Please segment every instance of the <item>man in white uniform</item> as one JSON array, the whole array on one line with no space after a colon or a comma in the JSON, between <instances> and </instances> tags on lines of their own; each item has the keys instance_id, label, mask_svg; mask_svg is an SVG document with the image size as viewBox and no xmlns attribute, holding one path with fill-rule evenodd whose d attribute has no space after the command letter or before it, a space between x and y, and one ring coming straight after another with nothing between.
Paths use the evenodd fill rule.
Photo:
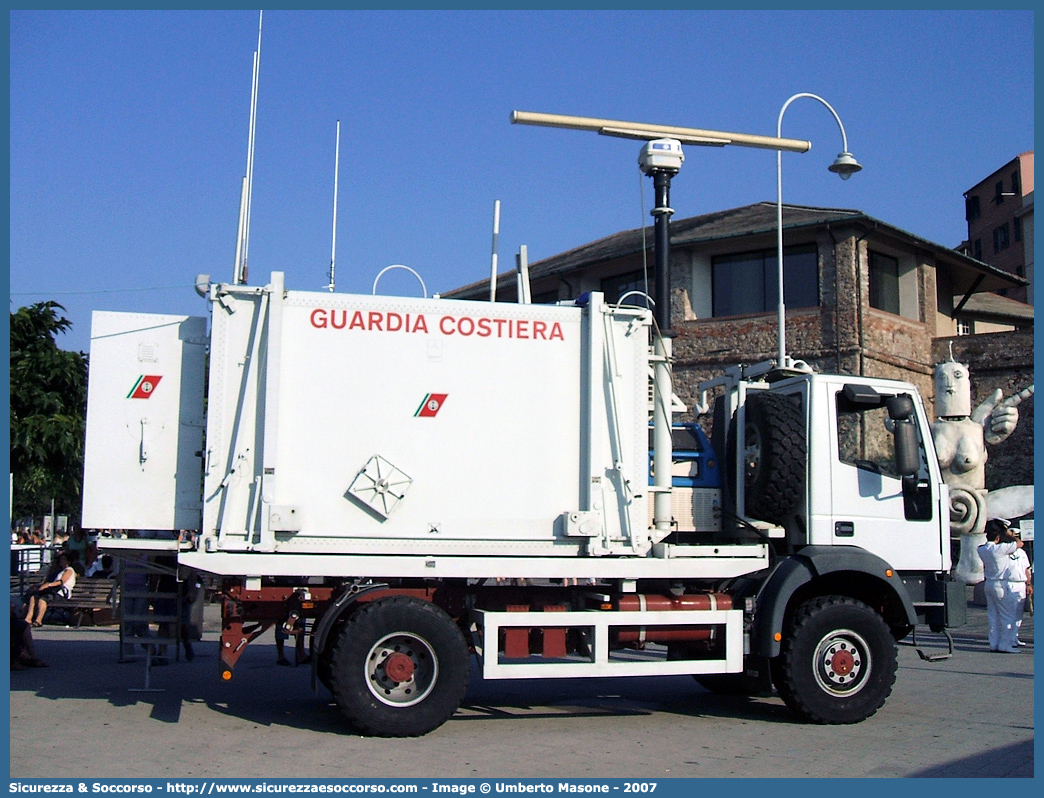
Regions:
<instances>
[{"instance_id":1,"label":"man in white uniform","mask_svg":"<svg viewBox=\"0 0 1044 798\"><path fill-rule=\"evenodd\" d=\"M988 541L978 547L978 554L983 563L988 622L988 635L990 650L994 652L1017 653L1017 612L1022 598L1014 587L1015 561L1010 557L1024 545L1009 532L1007 520L993 519L986 523L985 531Z\"/></svg>"},{"instance_id":2,"label":"man in white uniform","mask_svg":"<svg viewBox=\"0 0 1044 798\"><path fill-rule=\"evenodd\" d=\"M1018 633L1021 628L1024 613L1027 602L1027 598L1032 596L1033 592L1032 577L1032 569L1024 547L1010 556L1013 562L1011 579L1013 588L1019 597L1018 606L1016 614L1016 644L1020 647L1027 645L1018 638Z\"/></svg>"}]
</instances>

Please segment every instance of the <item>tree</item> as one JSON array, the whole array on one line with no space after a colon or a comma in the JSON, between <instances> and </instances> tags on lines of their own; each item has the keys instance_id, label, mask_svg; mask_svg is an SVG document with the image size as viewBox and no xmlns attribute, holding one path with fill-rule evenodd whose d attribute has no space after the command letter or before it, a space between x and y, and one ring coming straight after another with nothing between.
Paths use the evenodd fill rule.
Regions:
<instances>
[{"instance_id":1,"label":"tree","mask_svg":"<svg viewBox=\"0 0 1044 798\"><path fill-rule=\"evenodd\" d=\"M81 511L81 502L87 387L88 355L59 349L54 336L71 328L71 322L59 313L66 309L53 300L20 308L10 316L10 422L11 464L14 486L14 518L49 514L53 498L56 512L78 519Z\"/></svg>"}]
</instances>

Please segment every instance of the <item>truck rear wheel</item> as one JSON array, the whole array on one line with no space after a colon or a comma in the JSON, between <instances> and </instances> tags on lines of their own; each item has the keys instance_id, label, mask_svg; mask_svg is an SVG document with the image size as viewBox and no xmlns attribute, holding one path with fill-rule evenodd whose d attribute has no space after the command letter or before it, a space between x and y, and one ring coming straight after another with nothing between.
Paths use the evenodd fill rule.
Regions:
<instances>
[{"instance_id":1,"label":"truck rear wheel","mask_svg":"<svg viewBox=\"0 0 1044 798\"><path fill-rule=\"evenodd\" d=\"M332 653L330 647L326 647L318 656L316 662L316 673L318 681L325 687L332 692Z\"/></svg>"},{"instance_id":2,"label":"truck rear wheel","mask_svg":"<svg viewBox=\"0 0 1044 798\"><path fill-rule=\"evenodd\" d=\"M810 600L799 608L784 643L781 655L774 661L773 680L786 705L809 722L825 724L848 724L860 722L874 714L884 703L891 691L897 672L897 650L895 641L883 619L863 602L841 596L825 596Z\"/></svg>"},{"instance_id":3,"label":"truck rear wheel","mask_svg":"<svg viewBox=\"0 0 1044 798\"><path fill-rule=\"evenodd\" d=\"M454 622L442 609L424 600L402 596L393 596L360 607L343 625L333 649L330 664L331 691L340 709L361 732L382 736L417 736L437 728L457 711L467 689L470 661L464 636Z\"/></svg>"},{"instance_id":4,"label":"truck rear wheel","mask_svg":"<svg viewBox=\"0 0 1044 798\"><path fill-rule=\"evenodd\" d=\"M736 450L737 425L735 416L730 426L726 451L727 471L734 476L741 467L745 496L745 512L748 516L779 524L797 507L804 490L807 454L802 410L797 397L769 392L749 393L745 406L745 444L741 463L737 465Z\"/></svg>"}]
</instances>

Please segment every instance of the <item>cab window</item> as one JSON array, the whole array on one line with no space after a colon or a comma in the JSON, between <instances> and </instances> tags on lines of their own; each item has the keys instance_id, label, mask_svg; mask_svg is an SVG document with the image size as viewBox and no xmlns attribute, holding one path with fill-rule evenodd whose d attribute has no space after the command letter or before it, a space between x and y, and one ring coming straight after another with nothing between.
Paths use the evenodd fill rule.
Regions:
<instances>
[{"instance_id":1,"label":"cab window","mask_svg":"<svg viewBox=\"0 0 1044 798\"><path fill-rule=\"evenodd\" d=\"M933 515L931 490L926 463L925 441L920 440L920 470L916 476L902 478L896 465L894 437L885 402L887 398L882 396L879 401L853 401L839 391L836 396L837 409L838 455L841 462L870 473L903 480L903 493L906 519L912 520L930 521Z\"/></svg>"},{"instance_id":2,"label":"cab window","mask_svg":"<svg viewBox=\"0 0 1044 798\"><path fill-rule=\"evenodd\" d=\"M884 406L873 408L849 402L840 392L837 396L838 441L839 460L865 470L898 478L895 462L893 437L887 425L888 412Z\"/></svg>"}]
</instances>

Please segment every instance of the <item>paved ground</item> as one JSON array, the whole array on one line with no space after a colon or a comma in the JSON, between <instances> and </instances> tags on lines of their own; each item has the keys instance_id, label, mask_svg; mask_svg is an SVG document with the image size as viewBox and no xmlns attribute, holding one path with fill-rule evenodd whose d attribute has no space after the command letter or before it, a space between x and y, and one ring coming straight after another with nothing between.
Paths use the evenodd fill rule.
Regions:
<instances>
[{"instance_id":1,"label":"paved ground","mask_svg":"<svg viewBox=\"0 0 1044 798\"><path fill-rule=\"evenodd\" d=\"M730 699L707 693L689 677L485 682L474 674L464 707L447 724L423 738L400 740L370 739L349 733L327 693L311 693L307 668L276 667L271 635L248 648L230 685L217 678L215 608L210 608L201 657L152 670L151 683L163 692L136 692L145 682L143 661L118 665L116 629L37 629L39 651L52 667L11 673L11 777L150 777L154 778L361 777L437 778L608 777L968 777L1033 775L1034 710L1033 619L1027 617L1022 636L1031 645L1016 655L990 654L985 643L985 611L972 605L969 624L956 632L956 656L939 664L922 662L910 646L900 647L900 673L891 699L873 718L852 727L819 727L798 723L778 698ZM922 639L936 648L940 637Z\"/></svg>"}]
</instances>

